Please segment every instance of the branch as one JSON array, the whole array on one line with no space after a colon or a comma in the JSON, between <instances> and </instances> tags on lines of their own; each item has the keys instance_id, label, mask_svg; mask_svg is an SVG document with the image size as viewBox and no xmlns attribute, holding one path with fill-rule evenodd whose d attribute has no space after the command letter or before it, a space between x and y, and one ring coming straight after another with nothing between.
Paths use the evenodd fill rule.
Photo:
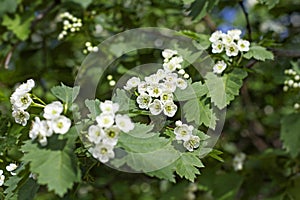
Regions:
<instances>
[{"instance_id":1,"label":"branch","mask_svg":"<svg viewBox=\"0 0 300 200\"><path fill-rule=\"evenodd\" d=\"M248 12L247 12L245 7L242 0L241 2L240 0L239 4L242 9L243 12L246 20L247 25L246 25L249 37L249 40L251 43L252 39L252 32L249 19Z\"/></svg>"},{"instance_id":2,"label":"branch","mask_svg":"<svg viewBox=\"0 0 300 200\"><path fill-rule=\"evenodd\" d=\"M215 24L209 15L206 15L203 19L212 32L214 32L216 29L216 25Z\"/></svg>"}]
</instances>

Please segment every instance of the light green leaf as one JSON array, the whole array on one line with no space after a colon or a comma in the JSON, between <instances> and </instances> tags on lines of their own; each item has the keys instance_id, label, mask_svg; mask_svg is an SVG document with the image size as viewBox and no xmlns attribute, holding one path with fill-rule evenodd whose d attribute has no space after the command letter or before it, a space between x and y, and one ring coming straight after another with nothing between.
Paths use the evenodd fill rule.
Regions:
<instances>
[{"instance_id":1,"label":"light green leaf","mask_svg":"<svg viewBox=\"0 0 300 200\"><path fill-rule=\"evenodd\" d=\"M62 83L61 82L61 86L56 86L52 88L51 87L51 92L59 99L65 103L69 105L74 102L74 101L79 93L80 87L78 86L73 87L75 88L69 87L67 86Z\"/></svg>"},{"instance_id":2,"label":"light green leaf","mask_svg":"<svg viewBox=\"0 0 300 200\"><path fill-rule=\"evenodd\" d=\"M135 123L134 128L134 129L129 132L128 131L128 135L139 138L146 138L151 137L155 135L155 133L148 133L153 129L154 125L150 125L138 123Z\"/></svg>"},{"instance_id":3,"label":"light green leaf","mask_svg":"<svg viewBox=\"0 0 300 200\"><path fill-rule=\"evenodd\" d=\"M0 16L1 16L6 13L14 13L16 11L18 4L21 1L19 0L4 0L0 1Z\"/></svg>"},{"instance_id":4,"label":"light green leaf","mask_svg":"<svg viewBox=\"0 0 300 200\"><path fill-rule=\"evenodd\" d=\"M191 122L193 121L197 124L195 125L199 125L201 124L200 117L200 106L198 100L199 99L193 99L188 101L184 104L183 109L184 115L187 122Z\"/></svg>"},{"instance_id":5,"label":"light green leaf","mask_svg":"<svg viewBox=\"0 0 300 200\"><path fill-rule=\"evenodd\" d=\"M226 107L226 101L225 84L222 78L218 76L211 72L208 72L205 77L206 81L205 83L206 83L208 90L209 91L207 96L210 97L212 102L220 109L222 109Z\"/></svg>"},{"instance_id":6,"label":"light green leaf","mask_svg":"<svg viewBox=\"0 0 300 200\"><path fill-rule=\"evenodd\" d=\"M248 73L244 70L236 68L231 72L227 74L224 75L223 78L222 77L225 86L226 100L226 105L229 105L232 100L234 100L235 96L239 95L239 91L243 84L243 79L247 77Z\"/></svg>"},{"instance_id":7,"label":"light green leaf","mask_svg":"<svg viewBox=\"0 0 300 200\"><path fill-rule=\"evenodd\" d=\"M32 143L31 141L27 141L21 148L25 153L22 159L22 161L30 164L30 171L38 175L38 183L42 185L47 185L49 191L53 191L61 197L66 193L68 189L72 188L73 184L80 181L80 170L75 158L73 151L67 146L62 150L56 150L40 149L37 145Z\"/></svg>"},{"instance_id":8,"label":"light green leaf","mask_svg":"<svg viewBox=\"0 0 300 200\"><path fill-rule=\"evenodd\" d=\"M202 123L206 126L214 130L216 126L217 117L216 116L212 109L210 108L209 104L205 104L204 100L200 100L199 102L200 110L199 121Z\"/></svg>"},{"instance_id":9,"label":"light green leaf","mask_svg":"<svg viewBox=\"0 0 300 200\"><path fill-rule=\"evenodd\" d=\"M170 165L158 170L150 172L147 172L147 176L148 175L152 177L154 176L161 179L167 180L171 182L176 182L174 173L175 167L174 163Z\"/></svg>"},{"instance_id":10,"label":"light green leaf","mask_svg":"<svg viewBox=\"0 0 300 200\"><path fill-rule=\"evenodd\" d=\"M98 99L92 100L86 99L85 102L86 107L87 107L90 112L90 114L88 114L88 117L92 119L93 120L95 120L97 116L101 113L100 106L100 101Z\"/></svg>"},{"instance_id":11,"label":"light green leaf","mask_svg":"<svg viewBox=\"0 0 300 200\"><path fill-rule=\"evenodd\" d=\"M189 4L194 2L196 0L183 0L181 1L185 4Z\"/></svg>"},{"instance_id":12,"label":"light green leaf","mask_svg":"<svg viewBox=\"0 0 300 200\"><path fill-rule=\"evenodd\" d=\"M117 88L115 93L114 94L112 98L112 101L119 104L119 111L126 111L130 110L130 109L135 106L133 106L135 102L129 98L125 90Z\"/></svg>"},{"instance_id":13,"label":"light green leaf","mask_svg":"<svg viewBox=\"0 0 300 200\"><path fill-rule=\"evenodd\" d=\"M200 173L199 169L197 168L204 167L203 163L201 161L196 155L188 153L182 153L180 157L176 162L176 172L181 178L184 177L189 180L193 182L196 177L196 175L199 175Z\"/></svg>"},{"instance_id":14,"label":"light green leaf","mask_svg":"<svg viewBox=\"0 0 300 200\"><path fill-rule=\"evenodd\" d=\"M273 7L279 3L279 0L258 0L258 3L266 5L268 8L268 9L272 9Z\"/></svg>"},{"instance_id":15,"label":"light green leaf","mask_svg":"<svg viewBox=\"0 0 300 200\"><path fill-rule=\"evenodd\" d=\"M282 140L284 148L290 153L293 158L296 158L298 154L299 156L300 151L300 147L299 149L300 143L300 136L299 132L300 128L300 114L298 113L296 114L291 114L283 117L281 123L281 130L280 139Z\"/></svg>"},{"instance_id":16,"label":"light green leaf","mask_svg":"<svg viewBox=\"0 0 300 200\"><path fill-rule=\"evenodd\" d=\"M250 47L249 51L245 54L242 56L247 59L253 58L260 61L264 61L268 59L273 60L274 58L274 56L272 52L267 50L265 47L259 46L250 46Z\"/></svg>"},{"instance_id":17,"label":"light green leaf","mask_svg":"<svg viewBox=\"0 0 300 200\"><path fill-rule=\"evenodd\" d=\"M91 4L93 0L65 0L62 2L72 2L76 3L80 5L85 9Z\"/></svg>"},{"instance_id":18,"label":"light green leaf","mask_svg":"<svg viewBox=\"0 0 300 200\"><path fill-rule=\"evenodd\" d=\"M176 100L181 101L185 101L197 98L199 98L207 94L208 90L207 86L206 85L201 83L202 82L195 82L191 84L188 84L188 86L186 89L182 90L178 89L174 92L174 97L175 95Z\"/></svg>"},{"instance_id":19,"label":"light green leaf","mask_svg":"<svg viewBox=\"0 0 300 200\"><path fill-rule=\"evenodd\" d=\"M219 2L219 0L213 0L215 1L207 0L196 0L192 3L191 7L191 11L190 16L191 16L193 20L199 20L206 16L206 14L210 12Z\"/></svg>"},{"instance_id":20,"label":"light green leaf","mask_svg":"<svg viewBox=\"0 0 300 200\"><path fill-rule=\"evenodd\" d=\"M27 20L22 20L20 16L16 14L14 18L10 18L8 15L4 15L3 18L2 25L7 27L7 29L13 32L19 39L23 41L27 39L30 33L30 29L31 21L32 21L34 17L32 16L26 19Z\"/></svg>"}]
</instances>

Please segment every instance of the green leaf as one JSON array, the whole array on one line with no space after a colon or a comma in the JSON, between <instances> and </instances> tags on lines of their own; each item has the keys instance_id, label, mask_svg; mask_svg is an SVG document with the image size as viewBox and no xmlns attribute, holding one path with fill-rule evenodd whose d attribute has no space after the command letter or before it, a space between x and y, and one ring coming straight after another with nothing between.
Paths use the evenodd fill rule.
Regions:
<instances>
[{"instance_id":1,"label":"green leaf","mask_svg":"<svg viewBox=\"0 0 300 200\"><path fill-rule=\"evenodd\" d=\"M95 120L97 116L101 113L100 106L100 101L98 99L92 100L86 99L85 102L85 104L88 109L90 113L89 115L88 113L88 117L92 119L93 120Z\"/></svg>"},{"instance_id":2,"label":"green leaf","mask_svg":"<svg viewBox=\"0 0 300 200\"><path fill-rule=\"evenodd\" d=\"M279 0L258 0L258 3L265 5L269 8L267 9L271 9L280 2L279 1Z\"/></svg>"},{"instance_id":3,"label":"green leaf","mask_svg":"<svg viewBox=\"0 0 300 200\"><path fill-rule=\"evenodd\" d=\"M181 178L184 177L189 180L193 182L196 177L196 175L199 175L200 173L199 169L197 168L204 167L203 163L201 161L196 155L189 153L182 153L180 157L176 162L176 172Z\"/></svg>"},{"instance_id":4,"label":"green leaf","mask_svg":"<svg viewBox=\"0 0 300 200\"><path fill-rule=\"evenodd\" d=\"M183 0L181 1L185 4L189 4L194 2L196 0Z\"/></svg>"},{"instance_id":5,"label":"green leaf","mask_svg":"<svg viewBox=\"0 0 300 200\"><path fill-rule=\"evenodd\" d=\"M204 100L200 100L199 102L200 110L199 121L202 123L206 126L214 130L216 126L217 117L216 116L212 109L210 108L209 104L205 104Z\"/></svg>"},{"instance_id":6,"label":"green leaf","mask_svg":"<svg viewBox=\"0 0 300 200\"><path fill-rule=\"evenodd\" d=\"M224 75L223 78L222 77L225 86L226 100L226 104L229 105L229 104L233 99L234 101L235 96L239 95L239 91L243 84L243 79L247 77L248 73L244 70L236 68L236 69L229 73Z\"/></svg>"},{"instance_id":7,"label":"green leaf","mask_svg":"<svg viewBox=\"0 0 300 200\"><path fill-rule=\"evenodd\" d=\"M205 83L206 83L208 90L209 91L207 96L210 97L212 102L220 109L222 109L226 107L226 101L225 84L222 78L218 76L211 72L208 72L205 77L206 81Z\"/></svg>"},{"instance_id":8,"label":"green leaf","mask_svg":"<svg viewBox=\"0 0 300 200\"><path fill-rule=\"evenodd\" d=\"M227 74L224 74L223 77L218 77L218 76L214 74L209 72L205 77L206 79L206 84L209 90L208 97L211 97L212 102L220 109L222 109L228 105L233 100L234 100L235 96L239 95L239 91L243 84L243 79L247 76L247 72L241 69L236 68L231 72Z\"/></svg>"},{"instance_id":9,"label":"green leaf","mask_svg":"<svg viewBox=\"0 0 300 200\"><path fill-rule=\"evenodd\" d=\"M91 4L93 0L65 0L62 2L73 2L80 5L85 9Z\"/></svg>"},{"instance_id":10,"label":"green leaf","mask_svg":"<svg viewBox=\"0 0 300 200\"><path fill-rule=\"evenodd\" d=\"M125 90L117 88L116 91L112 97L112 101L119 104L119 111L126 111L130 110L130 109L135 106L131 106L136 104L135 103L135 102L129 98Z\"/></svg>"},{"instance_id":11,"label":"green leaf","mask_svg":"<svg viewBox=\"0 0 300 200\"><path fill-rule=\"evenodd\" d=\"M138 123L135 123L134 128L134 129L129 132L128 135L139 138L146 138L151 137L155 135L155 133L148 133L153 129L154 125L150 125Z\"/></svg>"},{"instance_id":12,"label":"green leaf","mask_svg":"<svg viewBox=\"0 0 300 200\"><path fill-rule=\"evenodd\" d=\"M299 132L300 128L300 114L298 113L296 114L291 114L283 117L281 123L281 130L280 139L282 140L284 148L290 153L293 158L296 158L300 151L299 145L300 147L300 136Z\"/></svg>"},{"instance_id":13,"label":"green leaf","mask_svg":"<svg viewBox=\"0 0 300 200\"><path fill-rule=\"evenodd\" d=\"M205 34L201 34L188 30L185 30L181 31L182 34L188 36L190 38L191 38L197 42L193 43L195 47L200 50L204 50L208 48L209 46L210 48L211 42L210 43L209 38L210 36Z\"/></svg>"},{"instance_id":14,"label":"green leaf","mask_svg":"<svg viewBox=\"0 0 300 200\"><path fill-rule=\"evenodd\" d=\"M4 15L3 18L2 25L7 27L7 29L13 32L19 39L23 41L27 39L30 33L30 28L31 22L34 17L32 16L28 18L25 20L21 19L21 17L20 16L16 14L14 18L15 19L10 18L8 15Z\"/></svg>"},{"instance_id":15,"label":"green leaf","mask_svg":"<svg viewBox=\"0 0 300 200\"><path fill-rule=\"evenodd\" d=\"M42 185L47 185L49 191L53 191L61 197L66 193L68 189L72 188L73 184L80 181L80 170L78 165L74 154L72 150L68 145L62 150L56 150L54 151L46 149L40 149L37 145L32 143L31 141L27 141L21 148L24 153L22 160L23 161L30 164L30 171L38 175L38 183Z\"/></svg>"},{"instance_id":16,"label":"green leaf","mask_svg":"<svg viewBox=\"0 0 300 200\"><path fill-rule=\"evenodd\" d=\"M51 87L51 92L59 99L68 105L69 105L74 102L74 101L79 93L80 87L78 86L73 87L75 88L69 87L67 86L62 83L61 82L61 86L56 86L52 88Z\"/></svg>"},{"instance_id":17,"label":"green leaf","mask_svg":"<svg viewBox=\"0 0 300 200\"><path fill-rule=\"evenodd\" d=\"M207 13L211 12L211 11L219 2L219 0L213 0L215 1L209 0L197 0L193 2L191 6L191 11L190 15L194 21L195 19L199 20L206 16Z\"/></svg>"},{"instance_id":18,"label":"green leaf","mask_svg":"<svg viewBox=\"0 0 300 200\"><path fill-rule=\"evenodd\" d=\"M0 16L1 16L6 13L14 13L16 11L18 4L21 1L19 0L4 0L0 1Z\"/></svg>"},{"instance_id":19,"label":"green leaf","mask_svg":"<svg viewBox=\"0 0 300 200\"><path fill-rule=\"evenodd\" d=\"M274 58L274 56L272 52L267 50L265 47L259 46L250 46L250 47L249 51L245 54L242 56L247 59L253 58L260 61L264 61L268 59L273 60Z\"/></svg>"},{"instance_id":20,"label":"green leaf","mask_svg":"<svg viewBox=\"0 0 300 200\"><path fill-rule=\"evenodd\" d=\"M172 164L170 165L158 170L150 172L147 172L147 176L148 175L152 177L154 176L161 179L167 180L171 182L176 182L174 173L175 169L175 168L174 164Z\"/></svg>"},{"instance_id":21,"label":"green leaf","mask_svg":"<svg viewBox=\"0 0 300 200\"><path fill-rule=\"evenodd\" d=\"M213 150L209 152L209 156L221 162L224 162L223 158L220 157L221 154L222 156L223 152L220 151L215 149L211 149Z\"/></svg>"},{"instance_id":22,"label":"green leaf","mask_svg":"<svg viewBox=\"0 0 300 200\"><path fill-rule=\"evenodd\" d=\"M208 89L206 85L201 83L202 82L195 82L191 84L188 84L188 86L186 89L182 90L178 89L174 92L174 97L175 95L176 100L181 101L185 101L193 99L202 97L203 96L208 93Z\"/></svg>"}]
</instances>

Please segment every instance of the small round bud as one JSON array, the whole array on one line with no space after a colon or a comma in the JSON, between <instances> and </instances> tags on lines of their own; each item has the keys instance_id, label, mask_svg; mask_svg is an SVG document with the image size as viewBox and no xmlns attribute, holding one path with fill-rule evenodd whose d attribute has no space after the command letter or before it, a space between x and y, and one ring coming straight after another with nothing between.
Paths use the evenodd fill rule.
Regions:
<instances>
[{"instance_id":1,"label":"small round bud","mask_svg":"<svg viewBox=\"0 0 300 200\"><path fill-rule=\"evenodd\" d=\"M297 81L300 80L300 76L298 75L297 75L293 78Z\"/></svg>"},{"instance_id":2,"label":"small round bud","mask_svg":"<svg viewBox=\"0 0 300 200\"><path fill-rule=\"evenodd\" d=\"M294 84L294 81L290 79L289 81L288 79L288 85L291 86Z\"/></svg>"},{"instance_id":3,"label":"small round bud","mask_svg":"<svg viewBox=\"0 0 300 200\"><path fill-rule=\"evenodd\" d=\"M87 47L91 46L91 42L86 42L85 45Z\"/></svg>"},{"instance_id":4,"label":"small round bud","mask_svg":"<svg viewBox=\"0 0 300 200\"><path fill-rule=\"evenodd\" d=\"M297 103L294 104L294 109L299 109L300 107L300 105Z\"/></svg>"},{"instance_id":5,"label":"small round bud","mask_svg":"<svg viewBox=\"0 0 300 200\"><path fill-rule=\"evenodd\" d=\"M94 47L93 48L93 52L98 52L98 47L96 46Z\"/></svg>"},{"instance_id":6,"label":"small round bud","mask_svg":"<svg viewBox=\"0 0 300 200\"><path fill-rule=\"evenodd\" d=\"M295 82L293 85L293 88L297 88L299 86L298 83Z\"/></svg>"},{"instance_id":7,"label":"small round bud","mask_svg":"<svg viewBox=\"0 0 300 200\"><path fill-rule=\"evenodd\" d=\"M186 79L188 79L190 77L189 74L185 73L183 77Z\"/></svg>"},{"instance_id":8,"label":"small round bud","mask_svg":"<svg viewBox=\"0 0 300 200\"><path fill-rule=\"evenodd\" d=\"M107 78L107 80L112 80L113 78L113 76L112 75L108 75Z\"/></svg>"},{"instance_id":9,"label":"small round bud","mask_svg":"<svg viewBox=\"0 0 300 200\"><path fill-rule=\"evenodd\" d=\"M109 81L109 85L111 86L115 86L116 82L114 80L110 80L112 81Z\"/></svg>"},{"instance_id":10,"label":"small round bud","mask_svg":"<svg viewBox=\"0 0 300 200\"><path fill-rule=\"evenodd\" d=\"M185 74L185 70L184 69L180 69L178 72L178 74L183 75Z\"/></svg>"},{"instance_id":11,"label":"small round bud","mask_svg":"<svg viewBox=\"0 0 300 200\"><path fill-rule=\"evenodd\" d=\"M287 92L289 88L288 86L284 86L283 89L284 92Z\"/></svg>"}]
</instances>

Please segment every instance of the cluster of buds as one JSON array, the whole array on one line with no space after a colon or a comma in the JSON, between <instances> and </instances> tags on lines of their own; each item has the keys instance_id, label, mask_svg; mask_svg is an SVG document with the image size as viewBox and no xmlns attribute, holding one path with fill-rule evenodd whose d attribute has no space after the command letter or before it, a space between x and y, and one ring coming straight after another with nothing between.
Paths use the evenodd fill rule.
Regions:
<instances>
[{"instance_id":1,"label":"cluster of buds","mask_svg":"<svg viewBox=\"0 0 300 200\"><path fill-rule=\"evenodd\" d=\"M99 50L97 46L92 46L91 42L86 42L85 45L85 49L83 51L84 54L87 54L91 52L98 52L98 50Z\"/></svg>"},{"instance_id":2,"label":"cluster of buds","mask_svg":"<svg viewBox=\"0 0 300 200\"><path fill-rule=\"evenodd\" d=\"M291 88L292 89L300 89L300 74L295 71L296 70L290 69L288 69L283 72L288 76L290 77L288 79L284 81L284 84L283 91L287 92L285 91L287 91Z\"/></svg>"},{"instance_id":3,"label":"cluster of buds","mask_svg":"<svg viewBox=\"0 0 300 200\"><path fill-rule=\"evenodd\" d=\"M82 26L82 20L74 16L68 12L61 13L59 17L62 19L63 23L63 29L61 33L59 34L58 39L60 40L64 38L68 35L68 31L69 32L73 33L79 31Z\"/></svg>"}]
</instances>

